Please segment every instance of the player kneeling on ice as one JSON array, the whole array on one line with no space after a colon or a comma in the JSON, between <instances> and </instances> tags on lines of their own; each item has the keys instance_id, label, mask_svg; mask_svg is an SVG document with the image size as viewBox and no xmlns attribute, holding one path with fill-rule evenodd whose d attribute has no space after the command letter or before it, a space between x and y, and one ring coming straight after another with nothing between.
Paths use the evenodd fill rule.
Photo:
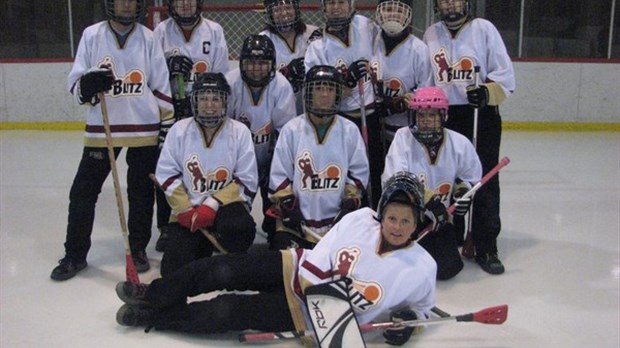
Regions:
<instances>
[{"instance_id":1,"label":"player kneeling on ice","mask_svg":"<svg viewBox=\"0 0 620 348\"><path fill-rule=\"evenodd\" d=\"M170 131L163 146L156 170L156 177L163 190L172 209L171 222L169 228L169 240L161 262L161 273L164 277L194 260L210 256L216 247L229 252L245 252L252 245L255 235L255 223L250 213L251 202L257 190L258 178L254 149L250 132L244 124L226 117L226 108L230 87L222 73L204 73L196 75L192 95L193 117L177 121Z\"/></svg>"},{"instance_id":2,"label":"player kneeling on ice","mask_svg":"<svg viewBox=\"0 0 620 348\"><path fill-rule=\"evenodd\" d=\"M159 330L171 330L194 333L218 333L251 329L265 331L306 331L310 325L310 316L304 298L320 285L344 277L351 280L348 296L358 324L390 320L395 321L429 317L430 311L435 304L436 264L432 257L412 239L423 213L423 187L412 173L401 172L396 174L386 183L376 212L366 207L345 215L312 250L293 249L233 255L220 255L195 261L164 278L154 280L150 285L121 282L116 287L117 294L126 303L117 311L117 321L120 325L153 327ZM396 326L383 332L389 344L404 344L414 332L414 327ZM210 300L187 302L188 297L223 289L230 290L255 290L253 294L224 293Z\"/></svg>"}]
</instances>

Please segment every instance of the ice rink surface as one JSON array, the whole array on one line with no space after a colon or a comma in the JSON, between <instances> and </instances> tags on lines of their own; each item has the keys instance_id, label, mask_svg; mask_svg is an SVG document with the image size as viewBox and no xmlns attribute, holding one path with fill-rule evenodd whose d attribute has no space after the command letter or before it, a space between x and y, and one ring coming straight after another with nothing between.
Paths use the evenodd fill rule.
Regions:
<instances>
[{"instance_id":1,"label":"ice rink surface","mask_svg":"<svg viewBox=\"0 0 620 348\"><path fill-rule=\"evenodd\" d=\"M438 283L438 307L452 314L462 314L501 304L509 304L508 320L502 327L472 323L455 323L432 326L408 343L408 347L475 347L518 348L619 347L620 247L620 133L503 132L502 156L509 156L512 163L501 172L501 212L503 228L499 238L500 257L506 267L506 273L499 276L487 275L474 262L466 261L464 270L455 278ZM69 191L82 151L82 132L1 131L0 140L0 348L36 347L226 347L251 345L236 342L237 335L197 336L128 328L117 325L114 315L121 304L114 291L115 284L124 279L124 251L111 176L105 184L97 206L92 246L88 258L89 267L67 282L54 282L48 276L63 255ZM153 250L158 232L154 226L152 240L147 251L151 265L151 271L140 275L144 283L159 277L159 264L162 254ZM379 333L366 335L369 348L386 346ZM273 341L259 346L300 347L299 341ZM118 163L124 189L126 168L123 153ZM255 204L253 213L260 227L259 210ZM256 243L263 243L265 239L257 238Z\"/></svg>"}]
</instances>

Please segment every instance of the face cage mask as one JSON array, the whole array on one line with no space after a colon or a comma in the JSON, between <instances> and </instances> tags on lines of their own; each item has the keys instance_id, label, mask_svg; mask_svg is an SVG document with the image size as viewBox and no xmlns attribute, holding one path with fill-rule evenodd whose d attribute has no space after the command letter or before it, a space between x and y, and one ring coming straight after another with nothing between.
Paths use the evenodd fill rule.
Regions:
<instances>
[{"instance_id":1,"label":"face cage mask","mask_svg":"<svg viewBox=\"0 0 620 348\"><path fill-rule=\"evenodd\" d=\"M379 4L376 11L376 21L385 32L390 36L394 36L402 32L406 27L410 25L412 16L412 11L409 6L399 1L389 1Z\"/></svg>"},{"instance_id":2,"label":"face cage mask","mask_svg":"<svg viewBox=\"0 0 620 348\"><path fill-rule=\"evenodd\" d=\"M322 80L315 81L312 81L306 84L304 88L304 98L305 104L304 104L306 111L307 111L320 118L329 117L335 115L339 110L340 102L342 94L342 86L335 82ZM321 93L320 88L333 88L335 91L335 96L333 104L331 106L327 105L314 106L313 103L314 93Z\"/></svg>"},{"instance_id":3,"label":"face cage mask","mask_svg":"<svg viewBox=\"0 0 620 348\"><path fill-rule=\"evenodd\" d=\"M194 117L199 124L207 128L214 128L219 126L226 118L227 99L227 95L224 91L218 90L202 90L200 91L193 91L192 98ZM209 108L205 106L201 112L201 103L206 103L210 100L206 98L211 98L210 103L217 103L213 99L219 99L222 104L219 108L219 114L218 110L214 110L209 114L203 111Z\"/></svg>"},{"instance_id":4,"label":"face cage mask","mask_svg":"<svg viewBox=\"0 0 620 348\"><path fill-rule=\"evenodd\" d=\"M467 18L467 4L465 0L451 2L449 3L445 0L438 0L438 8L440 18L446 25L450 30L456 30L460 28ZM440 7L439 3L447 3L446 6Z\"/></svg>"},{"instance_id":5,"label":"face cage mask","mask_svg":"<svg viewBox=\"0 0 620 348\"><path fill-rule=\"evenodd\" d=\"M242 80L250 86L253 87L263 87L267 85L275 76L274 61L264 58L243 58L240 62L241 66L241 70ZM270 67L265 75L258 78L252 77L258 74L248 74L249 71L256 70L261 70L255 68L257 64L256 63L252 64L248 62L254 60L264 60L270 62ZM247 62L249 64L244 64Z\"/></svg>"},{"instance_id":6,"label":"face cage mask","mask_svg":"<svg viewBox=\"0 0 620 348\"><path fill-rule=\"evenodd\" d=\"M410 110L410 123L409 128L412 134L420 143L428 145L437 143L443 139L443 133L444 125L446 118L446 110L438 110L439 113L435 115L435 118L433 127L428 129L423 129L418 125L417 118L416 110Z\"/></svg>"},{"instance_id":7,"label":"face cage mask","mask_svg":"<svg viewBox=\"0 0 620 348\"><path fill-rule=\"evenodd\" d=\"M130 25L137 22L141 19L144 2L143 0L137 0L136 5L135 14L132 16L120 16L116 15L115 8L115 0L107 0L105 3L105 10L107 15L110 19L119 23L123 25Z\"/></svg>"},{"instance_id":8,"label":"face cage mask","mask_svg":"<svg viewBox=\"0 0 620 348\"><path fill-rule=\"evenodd\" d=\"M267 11L266 10L269 24L275 28L279 32L289 32L295 29L295 25L298 23L300 16L300 11L298 5L292 1L281 0L277 2L268 6ZM274 15L274 12L277 12L277 7L285 5L289 5L293 7L294 17L284 22L276 22Z\"/></svg>"},{"instance_id":9,"label":"face cage mask","mask_svg":"<svg viewBox=\"0 0 620 348\"><path fill-rule=\"evenodd\" d=\"M172 0L172 7L170 10L170 14L173 19L178 23L183 26L187 26L195 24L198 19L199 19L201 11L200 4L196 0L196 9L191 15L187 16L182 16L179 12L176 5L184 0L177 0L176 3Z\"/></svg>"}]
</instances>

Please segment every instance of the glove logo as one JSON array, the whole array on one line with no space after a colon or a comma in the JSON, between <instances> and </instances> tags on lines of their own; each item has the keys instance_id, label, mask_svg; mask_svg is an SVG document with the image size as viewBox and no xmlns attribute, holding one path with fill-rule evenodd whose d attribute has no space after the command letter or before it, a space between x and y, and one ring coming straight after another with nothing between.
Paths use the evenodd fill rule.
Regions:
<instances>
[{"instance_id":1,"label":"glove logo","mask_svg":"<svg viewBox=\"0 0 620 348\"><path fill-rule=\"evenodd\" d=\"M342 182L341 176L342 172L341 168L336 164L332 163L328 164L323 170L317 170L315 169L312 157L308 151L304 151L301 156L296 159L297 167L302 174L300 191L328 191L339 190Z\"/></svg>"},{"instance_id":2,"label":"glove logo","mask_svg":"<svg viewBox=\"0 0 620 348\"><path fill-rule=\"evenodd\" d=\"M377 303L382 297L383 291L379 283L371 282L365 282L354 278L352 274L361 254L361 250L355 247L350 249L345 248L338 251L336 256L337 258L335 273L341 276L350 278L352 281L352 288L350 292L351 305L364 312Z\"/></svg>"},{"instance_id":3,"label":"glove logo","mask_svg":"<svg viewBox=\"0 0 620 348\"><path fill-rule=\"evenodd\" d=\"M453 64L450 63L447 52L444 48L440 48L437 52L432 55L432 62L435 67L436 74L435 77L435 81L439 84L447 84L453 82L458 82L465 81L473 83L474 75L474 60L469 57L463 57Z\"/></svg>"},{"instance_id":4,"label":"glove logo","mask_svg":"<svg viewBox=\"0 0 620 348\"><path fill-rule=\"evenodd\" d=\"M219 167L212 171L204 175L198 155L193 154L185 164L185 167L189 173L192 183L191 190L194 192L202 194L202 193L209 192L213 193L218 191L225 186L231 176L229 170L224 167Z\"/></svg>"}]
</instances>

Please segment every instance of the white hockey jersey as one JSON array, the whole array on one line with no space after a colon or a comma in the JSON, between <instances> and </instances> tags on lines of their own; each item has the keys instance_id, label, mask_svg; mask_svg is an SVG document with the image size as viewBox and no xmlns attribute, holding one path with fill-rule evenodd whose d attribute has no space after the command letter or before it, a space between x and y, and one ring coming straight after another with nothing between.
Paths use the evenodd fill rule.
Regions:
<instances>
[{"instance_id":1,"label":"white hockey jersey","mask_svg":"<svg viewBox=\"0 0 620 348\"><path fill-rule=\"evenodd\" d=\"M286 66L294 59L304 57L307 49L310 43L309 39L314 31L319 29L313 25L306 24L306 30L300 35L296 36L294 46L290 47L284 39L278 34L267 29L260 32L259 35L264 35L270 38L274 44L276 51L276 70L279 70ZM295 94L296 98L296 114L298 115L304 112L303 105L303 96L302 89Z\"/></svg>"},{"instance_id":2,"label":"white hockey jersey","mask_svg":"<svg viewBox=\"0 0 620 348\"><path fill-rule=\"evenodd\" d=\"M187 118L176 122L170 130L165 140L157 166L156 177L164 190L173 212L171 220L176 220L176 214L193 206L201 204L207 197L214 197L220 204L224 205L234 202L246 202L251 208L251 202L257 191L258 176L253 144L249 130L242 124L234 120L226 119L209 144L207 142L202 130L194 118Z\"/></svg>"},{"instance_id":3,"label":"white hockey jersey","mask_svg":"<svg viewBox=\"0 0 620 348\"><path fill-rule=\"evenodd\" d=\"M499 33L493 24L487 20L480 18L476 18L464 24L457 34L456 38L452 38L451 34L443 22L438 22L427 28L423 38L429 49L435 84L446 92L451 105L467 105L466 86L474 84L474 67L480 65L479 84L489 80L496 82L502 89L505 95L509 96L515 89L515 79L512 63L502 39Z\"/></svg>"},{"instance_id":4,"label":"white hockey jersey","mask_svg":"<svg viewBox=\"0 0 620 348\"><path fill-rule=\"evenodd\" d=\"M473 185L481 180L482 170L480 161L472 144L466 137L452 130L444 129L444 141L439 149L435 163L431 163L426 147L416 140L408 127L403 127L398 130L386 156L384 171L381 178L383 184L398 171L407 171L415 174L426 189L440 195L444 205L448 208L456 177Z\"/></svg>"},{"instance_id":5,"label":"white hockey jersey","mask_svg":"<svg viewBox=\"0 0 620 348\"><path fill-rule=\"evenodd\" d=\"M375 218L375 212L369 208L362 208L347 215L337 224L330 231L312 250L291 251L291 264L297 266L297 272L287 286L290 286L301 301L300 295L307 286L328 282L341 276L348 276L352 281L351 303L359 324L389 321L391 311L408 307L417 312L420 317L429 317L431 308L436 304L436 263L427 251L415 242L404 248L380 254L379 249L381 241L381 225ZM306 307L300 306L305 313Z\"/></svg>"},{"instance_id":6,"label":"white hockey jersey","mask_svg":"<svg viewBox=\"0 0 620 348\"><path fill-rule=\"evenodd\" d=\"M166 57L174 55L183 55L189 57L194 63L189 79L186 83L185 91L188 96L191 91L195 73L216 72L226 73L229 69L229 62L228 64L229 53L223 30L220 24L200 16L199 22L193 29L189 42L185 38L182 29L178 25L171 17L161 22L154 30L154 35L155 39L162 47ZM172 93L178 94L178 87L173 82Z\"/></svg>"},{"instance_id":7,"label":"white hockey jersey","mask_svg":"<svg viewBox=\"0 0 620 348\"><path fill-rule=\"evenodd\" d=\"M431 86L433 82L430 64L428 48L424 42L411 34L399 44L388 54L387 53L385 42L380 31L375 37L373 50L374 56L370 66L376 73L377 79L383 81L383 92L386 97L401 97L408 93L412 92L419 87ZM398 128L408 125L408 112L392 115L385 118L386 129L391 138L395 132L394 128Z\"/></svg>"},{"instance_id":8,"label":"white hockey jersey","mask_svg":"<svg viewBox=\"0 0 620 348\"><path fill-rule=\"evenodd\" d=\"M345 189L349 186L360 199L369 179L368 161L363 140L357 127L354 123L340 116L335 116L321 143L318 138L315 127L305 114L293 119L284 126L275 147L271 168L269 192L272 196L283 190L291 191L298 199L306 225L319 235L324 235L331 225L334 218L340 210L341 200L349 193Z\"/></svg>"},{"instance_id":9,"label":"white hockey jersey","mask_svg":"<svg viewBox=\"0 0 620 348\"><path fill-rule=\"evenodd\" d=\"M242 79L240 69L236 68L226 73L226 78L231 87L231 95L229 96L227 113L229 117L243 123L250 129L255 148L257 162L259 166L265 165L270 159L270 147L275 139L274 131L280 131L284 124L296 116L294 92L289 82L281 73L277 72L273 80L263 88L262 93L257 103L254 103L251 90Z\"/></svg>"},{"instance_id":10,"label":"white hockey jersey","mask_svg":"<svg viewBox=\"0 0 620 348\"><path fill-rule=\"evenodd\" d=\"M113 146L126 146L133 147L157 145L160 122L173 119L173 109L165 58L161 47L154 41L152 31L137 23L128 35L125 45L121 47L108 21L103 21L85 28L79 44L74 63L68 77L68 89L73 94L77 93L76 85L82 75L93 69L105 66L110 68L115 76L115 80L111 90L105 93L106 103L112 134ZM88 112L85 133L85 146L106 147L101 106L88 104Z\"/></svg>"},{"instance_id":11,"label":"white hockey jersey","mask_svg":"<svg viewBox=\"0 0 620 348\"><path fill-rule=\"evenodd\" d=\"M340 72L346 75L350 64L360 59L366 59L370 62L373 56L372 47L372 41L379 29L375 22L361 15L354 15L349 28L349 44L347 45L335 36L330 34L324 30L322 38L311 42L306 52L304 63L307 72L312 67L316 65L328 65L336 67ZM361 105L361 101L360 94L357 87L351 89L344 87L344 99L341 101L340 110L346 113L360 109ZM372 105L374 101L374 95L370 77L371 76L367 76L363 79L364 83L364 95L363 99L365 106Z\"/></svg>"}]
</instances>

